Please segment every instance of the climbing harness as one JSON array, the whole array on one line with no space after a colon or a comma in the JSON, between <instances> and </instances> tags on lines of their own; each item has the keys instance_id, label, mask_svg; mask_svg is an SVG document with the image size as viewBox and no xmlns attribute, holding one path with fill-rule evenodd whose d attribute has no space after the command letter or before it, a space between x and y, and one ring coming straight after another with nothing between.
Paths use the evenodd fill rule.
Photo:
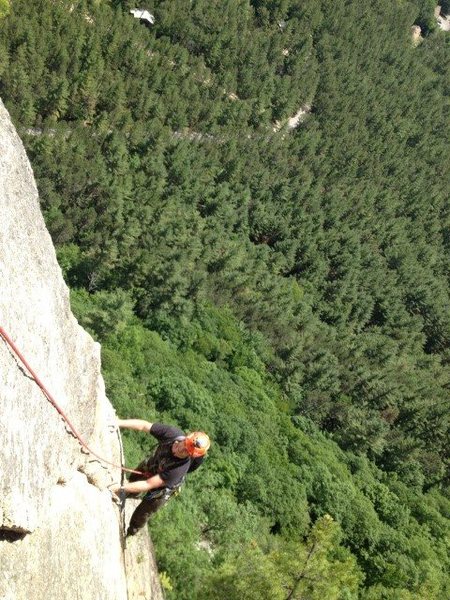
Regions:
<instances>
[{"instance_id":1,"label":"climbing harness","mask_svg":"<svg viewBox=\"0 0 450 600\"><path fill-rule=\"evenodd\" d=\"M52 406L56 409L67 425L72 433L77 439L82 447L89 453L102 462L122 470L120 471L124 472L134 473L140 475L145 475L140 471L134 470L114 463L100 456L89 447L84 441L73 425L34 371L18 348L2 327L0 325L0 335L18 358L29 373L34 381L36 383Z\"/></svg>"},{"instance_id":2,"label":"climbing harness","mask_svg":"<svg viewBox=\"0 0 450 600\"><path fill-rule=\"evenodd\" d=\"M157 500L155 499L167 500L171 497L172 493L173 493L171 488L159 488L146 493L144 497L144 499L149 500Z\"/></svg>"}]
</instances>

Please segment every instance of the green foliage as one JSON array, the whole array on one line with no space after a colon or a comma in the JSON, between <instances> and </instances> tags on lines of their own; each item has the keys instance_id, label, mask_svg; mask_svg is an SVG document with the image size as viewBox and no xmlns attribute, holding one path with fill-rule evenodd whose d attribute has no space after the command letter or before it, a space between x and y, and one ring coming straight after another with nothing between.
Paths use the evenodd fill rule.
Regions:
<instances>
[{"instance_id":1,"label":"green foliage","mask_svg":"<svg viewBox=\"0 0 450 600\"><path fill-rule=\"evenodd\" d=\"M14 0L0 30L0 92L25 143L37 180L43 209L64 274L72 289L72 306L82 324L100 341L108 393L122 416L166 420L187 428L205 427L215 440L207 466L191 477L186 491L151 523L159 557L173 587L170 597L209 597L220 580L229 597L277 597L298 585L298 593L339 598L443 598L448 596L448 446L450 214L446 186L450 161L445 124L448 112L449 36L435 29L434 2L381 0L369 6L358 1L233 0L229 2L158 0L152 4L156 25L147 29L129 15L130 2L29 2ZM133 465L152 449L148 439L132 432L124 435L127 458ZM311 109L296 130L273 130L307 104ZM410 27L419 22L426 38L418 48L411 44ZM305 565L313 570L318 587L308 591L309 579L299 577ZM305 561L315 536L322 536L316 558Z\"/></svg>"},{"instance_id":2,"label":"green foliage","mask_svg":"<svg viewBox=\"0 0 450 600\"><path fill-rule=\"evenodd\" d=\"M191 349L197 340L191 331L203 332L198 320L178 324L177 346L148 329L131 313L123 314L120 325L101 332L104 371L108 393L121 417L139 416L171 422L186 428L204 428L212 435L213 445L205 466L189 477L189 486L150 522L160 566L169 576L173 590L168 597L208 597L222 588L224 596L237 597L268 587L276 595L287 589L334 598L353 598L364 591L369 597L419 594L438 599L447 585L444 566L447 562L448 504L438 493L426 497L394 476L387 476L365 457L341 450L306 417L297 417L293 422L278 407L281 391L261 367L259 371L243 366L234 369L225 361L218 363ZM245 354L259 356L258 342L225 311L203 306L198 317L218 338L226 334L231 354L235 346L246 346ZM92 323L94 315L115 304L116 293L73 292L74 306L82 323ZM152 449L152 442L140 433L124 432L127 461L133 467ZM316 585L311 591L311 577ZM188 593L185 582L191 581Z\"/></svg>"},{"instance_id":3,"label":"green foliage","mask_svg":"<svg viewBox=\"0 0 450 600\"><path fill-rule=\"evenodd\" d=\"M6 16L10 13L10 5L9 0L0 0L0 18L2 18Z\"/></svg>"},{"instance_id":4,"label":"green foliage","mask_svg":"<svg viewBox=\"0 0 450 600\"><path fill-rule=\"evenodd\" d=\"M277 565L254 544L246 547L240 555L224 565L213 574L207 584L207 588L202 591L202 597L206 599L254 600L263 600L269 597L278 600L284 600L286 595L283 589L281 577Z\"/></svg>"},{"instance_id":5,"label":"green foliage","mask_svg":"<svg viewBox=\"0 0 450 600\"><path fill-rule=\"evenodd\" d=\"M168 576L166 572L165 573L164 571L159 573L159 577L161 585L163 589L164 590L169 591L169 592L173 590L173 587Z\"/></svg>"},{"instance_id":6,"label":"green foliage","mask_svg":"<svg viewBox=\"0 0 450 600\"><path fill-rule=\"evenodd\" d=\"M231 561L225 563L211 577L207 584L207 588L203 593L205 598L247 598L252 600L267 597L293 600L307 597L313 599L329 598L333 600L357 598L359 585L362 577L355 560L347 550L339 545L339 527L329 515L324 515L314 526L305 542L278 542L275 550L265 553L254 543L247 546L242 553Z\"/></svg>"},{"instance_id":7,"label":"green foliage","mask_svg":"<svg viewBox=\"0 0 450 600\"><path fill-rule=\"evenodd\" d=\"M289 542L279 550L272 554L283 577L283 588L288 592L285 597L293 600L307 597L314 599L328 598L335 600L357 598L359 585L362 581L363 577L354 557L348 550L340 545L341 533L339 525L328 515L323 515L313 526L304 544Z\"/></svg>"},{"instance_id":8,"label":"green foliage","mask_svg":"<svg viewBox=\"0 0 450 600\"><path fill-rule=\"evenodd\" d=\"M127 292L120 290L113 292L100 291L94 295L90 295L86 290L80 289L78 290L73 290L71 294L71 302L73 310L78 316L82 322L84 327L92 333L97 338L104 338L110 335L120 335L127 325L129 325L137 321L133 312L133 304Z\"/></svg>"},{"instance_id":9,"label":"green foliage","mask_svg":"<svg viewBox=\"0 0 450 600\"><path fill-rule=\"evenodd\" d=\"M436 20L434 16L434 11L437 4L432 0L416 0L418 10L418 14L415 21L421 28L423 33L426 35L430 33L436 29Z\"/></svg>"}]
</instances>

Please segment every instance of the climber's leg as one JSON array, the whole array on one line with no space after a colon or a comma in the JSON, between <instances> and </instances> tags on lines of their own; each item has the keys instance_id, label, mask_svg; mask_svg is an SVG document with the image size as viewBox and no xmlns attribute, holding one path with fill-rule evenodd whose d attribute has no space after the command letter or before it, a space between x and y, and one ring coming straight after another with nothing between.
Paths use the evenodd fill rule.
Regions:
<instances>
[{"instance_id":1,"label":"climber's leg","mask_svg":"<svg viewBox=\"0 0 450 600\"><path fill-rule=\"evenodd\" d=\"M159 497L151 497L151 495L145 496L141 502L133 512L127 532L127 536L133 535L140 529L145 526L146 523L150 516L162 507L168 500L170 496L169 497L164 493Z\"/></svg>"}]
</instances>

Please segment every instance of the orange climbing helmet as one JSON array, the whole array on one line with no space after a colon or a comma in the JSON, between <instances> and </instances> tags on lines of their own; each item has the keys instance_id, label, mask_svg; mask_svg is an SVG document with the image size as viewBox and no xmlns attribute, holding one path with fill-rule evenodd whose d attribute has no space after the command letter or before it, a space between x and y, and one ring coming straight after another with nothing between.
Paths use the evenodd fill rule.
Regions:
<instances>
[{"instance_id":1,"label":"orange climbing helmet","mask_svg":"<svg viewBox=\"0 0 450 600\"><path fill-rule=\"evenodd\" d=\"M208 435L203 432L194 432L186 436L185 441L185 446L187 451L190 456L195 458L204 456L207 452L210 446L210 440Z\"/></svg>"}]
</instances>

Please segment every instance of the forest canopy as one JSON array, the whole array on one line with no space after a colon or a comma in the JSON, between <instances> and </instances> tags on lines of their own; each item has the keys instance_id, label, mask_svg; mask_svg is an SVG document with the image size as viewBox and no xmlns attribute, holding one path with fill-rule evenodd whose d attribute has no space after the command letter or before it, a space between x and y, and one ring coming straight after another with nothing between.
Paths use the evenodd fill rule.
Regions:
<instances>
[{"instance_id":1,"label":"forest canopy","mask_svg":"<svg viewBox=\"0 0 450 600\"><path fill-rule=\"evenodd\" d=\"M145 6L156 18L148 28L128 13L135 6L125 1L0 1L0 95L10 111L33 164L45 218L72 295L73 311L101 344L107 392L120 415L173 422L186 429L204 427L214 440L210 459L181 494L151 524L161 570L165 572L169 598L189 597L238 599L279 598L443 598L449 595L449 517L450 207L448 199L449 149L447 130L450 34L437 29L433 3L426 0L335 1L315 0L154 0ZM131 435L126 438L127 459L138 462L149 443ZM421 25L423 40L415 46L410 36L412 24ZM302 110L299 124L291 128L288 120Z\"/></svg>"}]
</instances>

